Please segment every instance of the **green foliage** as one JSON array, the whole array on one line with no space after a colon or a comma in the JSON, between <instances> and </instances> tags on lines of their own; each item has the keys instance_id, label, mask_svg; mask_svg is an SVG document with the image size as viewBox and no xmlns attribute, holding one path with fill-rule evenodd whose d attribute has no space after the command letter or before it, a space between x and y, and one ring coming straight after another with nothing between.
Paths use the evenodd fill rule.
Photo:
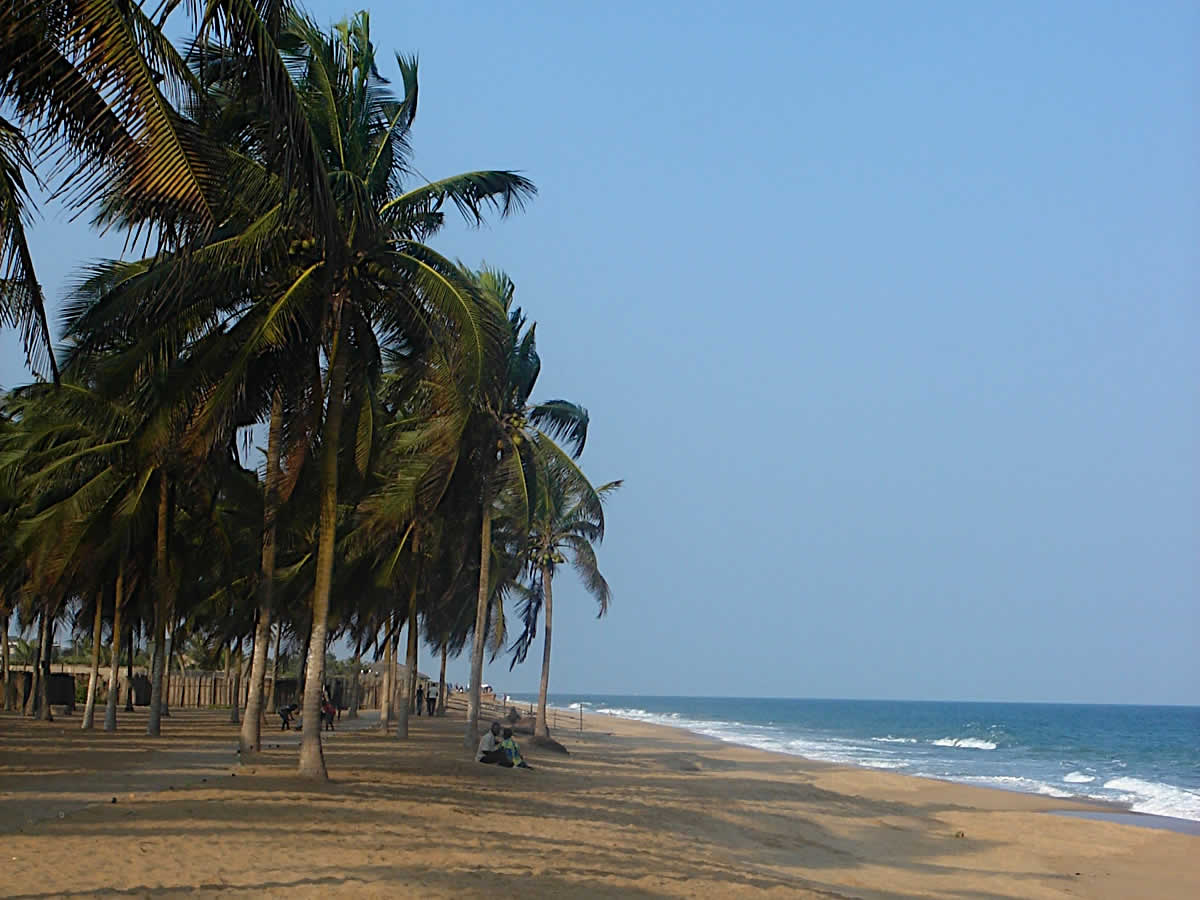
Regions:
<instances>
[{"instance_id":1,"label":"green foliage","mask_svg":"<svg viewBox=\"0 0 1200 900\"><path fill-rule=\"evenodd\" d=\"M23 628L44 617L77 634L67 658L88 663L95 610L110 624L120 595L123 623L142 638L137 664L149 665L146 644L161 627L173 635L184 666L218 670L236 647L247 656L263 585L272 587L272 624L281 630L279 677L295 677L313 636L348 639L365 660L377 659L414 595L424 636L434 646L457 654L474 633L481 551L491 562L484 621L494 652L506 644L505 597L532 598L538 572L571 558L604 609L609 591L587 551L603 534L601 499L577 467L590 427L585 408L563 400L532 401L541 369L533 326L514 303L515 285L502 271L453 263L429 245L454 211L470 226L517 212L536 194L532 181L516 171L480 169L427 182L412 165L419 85L417 58L393 55L399 79L385 80L365 12L324 30L290 4L220 0L184 5L198 30L182 51L172 46L138 3L19 2L12 28L0 34L0 100L14 104L17 125L0 119L0 322L22 328L26 349L58 382L26 385L0 397L0 598L14 598ZM98 261L80 271L64 307L61 370L49 353L50 335L23 236L37 151L61 154L68 188L95 211L97 224L142 237L143 258ZM250 427L268 421L276 407L281 431L279 494L269 503L250 443ZM264 576L262 550L269 519L278 555ZM326 654L327 675L349 675L355 664ZM479 546L485 513L493 522L491 547ZM24 55L6 54L18 39L30 42Z\"/></svg>"}]
</instances>

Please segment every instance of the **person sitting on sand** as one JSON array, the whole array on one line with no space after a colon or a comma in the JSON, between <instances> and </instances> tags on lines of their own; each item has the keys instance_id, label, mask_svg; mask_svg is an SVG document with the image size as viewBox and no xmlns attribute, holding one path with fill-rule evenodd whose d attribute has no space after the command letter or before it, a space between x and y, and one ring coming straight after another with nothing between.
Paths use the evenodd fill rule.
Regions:
<instances>
[{"instance_id":1,"label":"person sitting on sand","mask_svg":"<svg viewBox=\"0 0 1200 900\"><path fill-rule=\"evenodd\" d=\"M501 745L501 727L498 721L493 721L488 732L484 734L480 740L477 755L477 761L486 764L495 764L505 767L512 767L513 763L509 759L507 754Z\"/></svg>"},{"instance_id":2,"label":"person sitting on sand","mask_svg":"<svg viewBox=\"0 0 1200 900\"><path fill-rule=\"evenodd\" d=\"M528 769L533 769L524 760L517 744L513 738L513 732L511 728L503 728L503 739L500 746L506 755L511 766Z\"/></svg>"}]
</instances>

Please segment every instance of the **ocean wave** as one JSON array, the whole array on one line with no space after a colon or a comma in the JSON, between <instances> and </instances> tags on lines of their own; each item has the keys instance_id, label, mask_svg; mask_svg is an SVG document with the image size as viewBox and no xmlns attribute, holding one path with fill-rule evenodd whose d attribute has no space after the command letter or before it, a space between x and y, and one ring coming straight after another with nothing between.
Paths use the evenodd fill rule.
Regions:
<instances>
[{"instance_id":1,"label":"ocean wave","mask_svg":"<svg viewBox=\"0 0 1200 900\"><path fill-rule=\"evenodd\" d=\"M867 760L858 760L851 764L861 766L868 768L888 770L893 770L906 768L911 764L906 760L888 760L871 759Z\"/></svg>"},{"instance_id":2,"label":"ocean wave","mask_svg":"<svg viewBox=\"0 0 1200 900\"><path fill-rule=\"evenodd\" d=\"M951 738L947 737L931 741L930 743L935 746L982 750L993 750L997 749L997 744L991 741L974 738Z\"/></svg>"},{"instance_id":3,"label":"ocean wave","mask_svg":"<svg viewBox=\"0 0 1200 900\"><path fill-rule=\"evenodd\" d=\"M923 777L932 777L962 783L1013 790L1025 793L1033 793L1058 798L1069 798L1076 795L1050 784L1036 779L1019 776L990 775L972 776L945 776L927 775Z\"/></svg>"},{"instance_id":4,"label":"ocean wave","mask_svg":"<svg viewBox=\"0 0 1200 900\"><path fill-rule=\"evenodd\" d=\"M884 731L883 735L852 737L812 730L797 734L797 729L775 723L747 722L664 710L652 712L635 703L604 703L598 699L592 708L582 701L579 706L594 712L651 724L679 727L723 742L837 764L913 773L930 778L1059 798L1081 797L1120 803L1136 812L1200 821L1200 791L1132 776L1132 768L1114 754L1090 767L1087 760L1066 756L1060 769L1033 761L1006 760L1010 752L992 753L1002 746L1020 748L1025 742L1016 737L958 725L971 736L932 739L903 737ZM979 752L949 754L949 749ZM998 768L992 775L983 773Z\"/></svg>"},{"instance_id":5,"label":"ocean wave","mask_svg":"<svg viewBox=\"0 0 1200 900\"><path fill-rule=\"evenodd\" d=\"M737 721L692 719L675 712L652 713L640 708L612 707L600 707L594 712L637 721L683 728L691 732L726 742L771 752L787 754L825 762L879 769L901 769L910 766L910 761L894 757L894 751L884 748L862 746L860 742L839 738L796 737L777 726L742 723Z\"/></svg>"},{"instance_id":6,"label":"ocean wave","mask_svg":"<svg viewBox=\"0 0 1200 900\"><path fill-rule=\"evenodd\" d=\"M1152 782L1129 776L1121 776L1104 782L1103 787L1107 790L1120 792L1119 801L1130 804L1130 809L1135 812L1200 821L1200 792L1160 782Z\"/></svg>"},{"instance_id":7,"label":"ocean wave","mask_svg":"<svg viewBox=\"0 0 1200 900\"><path fill-rule=\"evenodd\" d=\"M597 713L615 716L617 717L651 721L664 717L658 715L649 713L645 710L636 708L616 708L602 707L595 710Z\"/></svg>"}]
</instances>

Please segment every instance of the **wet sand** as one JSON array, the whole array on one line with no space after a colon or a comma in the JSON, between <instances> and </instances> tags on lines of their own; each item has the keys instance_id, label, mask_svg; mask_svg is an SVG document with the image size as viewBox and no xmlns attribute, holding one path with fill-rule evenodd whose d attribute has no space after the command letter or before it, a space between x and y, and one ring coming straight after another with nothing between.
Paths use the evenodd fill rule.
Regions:
<instances>
[{"instance_id":1,"label":"wet sand","mask_svg":"<svg viewBox=\"0 0 1200 900\"><path fill-rule=\"evenodd\" d=\"M583 735L563 727L555 735L572 752L568 758L523 743L534 772L480 766L462 749L462 719L412 719L412 739L401 742L361 721L354 731L347 722L325 742L331 782L315 784L294 777L298 735L263 729L269 747L253 765L238 766L229 712L186 710L165 721L163 739L144 737L145 712L122 714L119 733L80 732L78 716L44 724L0 714L0 897L148 896L347 897L637 897L758 895L788 897L1200 897L1200 837L1045 812L1055 810L1097 811L1085 804L828 765L722 744L674 729L589 715Z\"/></svg>"}]
</instances>

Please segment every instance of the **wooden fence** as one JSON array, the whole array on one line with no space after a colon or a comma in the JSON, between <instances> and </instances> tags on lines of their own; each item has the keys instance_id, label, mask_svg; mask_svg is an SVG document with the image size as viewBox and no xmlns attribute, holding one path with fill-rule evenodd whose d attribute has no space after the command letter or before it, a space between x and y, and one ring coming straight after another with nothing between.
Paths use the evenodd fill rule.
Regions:
<instances>
[{"instance_id":1,"label":"wooden fence","mask_svg":"<svg viewBox=\"0 0 1200 900\"><path fill-rule=\"evenodd\" d=\"M169 675L167 685L167 704L169 708L195 708L230 707L236 698L240 707L246 706L249 689L249 677L239 679L235 673L189 670L182 674L176 671ZM144 666L134 666L132 682L125 667L121 666L118 678L118 704L125 704L132 689L134 706L148 706L150 701L150 686L149 674ZM375 708L379 705L380 680L370 675L362 675L359 682L359 709ZM67 674L75 678L77 695L86 691L91 669L88 665L51 664L51 675ZM275 686L275 708L299 701L300 691L296 678L280 678ZM325 680L333 700L348 709L351 686L349 677L338 676ZM107 702L109 668L101 666L97 697L98 705ZM271 694L272 677L268 673L264 685L264 699ZM17 665L10 667L14 673L32 671L29 665Z\"/></svg>"}]
</instances>

